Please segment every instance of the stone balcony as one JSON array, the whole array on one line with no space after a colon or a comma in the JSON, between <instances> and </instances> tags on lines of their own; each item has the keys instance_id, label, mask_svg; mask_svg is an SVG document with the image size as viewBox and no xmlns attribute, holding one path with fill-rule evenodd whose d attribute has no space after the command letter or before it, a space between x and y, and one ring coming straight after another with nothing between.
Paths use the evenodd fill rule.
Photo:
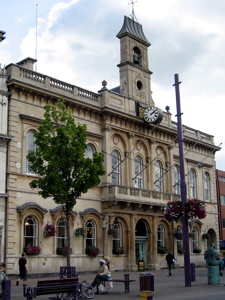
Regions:
<instances>
[{"instance_id":1,"label":"stone balcony","mask_svg":"<svg viewBox=\"0 0 225 300\"><path fill-rule=\"evenodd\" d=\"M180 195L172 193L159 192L154 190L148 190L125 186L117 186L111 185L103 188L102 199L103 202L107 203L108 208L109 208L115 205L120 205L121 209L122 208L130 206L134 208L135 207L143 208L145 211L154 207L163 208L168 201L177 200L181 199Z\"/></svg>"}]
</instances>

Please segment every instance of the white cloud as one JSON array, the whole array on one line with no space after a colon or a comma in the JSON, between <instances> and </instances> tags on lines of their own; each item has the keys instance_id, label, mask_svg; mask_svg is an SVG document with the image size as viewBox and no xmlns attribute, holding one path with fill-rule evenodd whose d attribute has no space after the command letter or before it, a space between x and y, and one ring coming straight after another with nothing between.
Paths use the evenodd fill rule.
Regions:
<instances>
[{"instance_id":1,"label":"white cloud","mask_svg":"<svg viewBox=\"0 0 225 300\"><path fill-rule=\"evenodd\" d=\"M224 82L225 70L225 34L224 30L225 24L224 14L225 4L224 0L211 0L159 0L154 2L147 0L139 0L134 6L135 14L138 20L143 26L144 33L152 45L149 49L149 62L150 68L153 72L152 79L153 98L156 104L164 110L166 105L170 106L173 117L176 121L176 103L174 87L174 74L178 73L182 82L180 86L181 104L183 115L183 124L206 132L215 136L215 141L217 145L222 141L225 146L223 129L220 123L223 119L225 88ZM102 80L106 79L109 88L119 85L119 70L117 66L120 59L119 41L116 36L123 24L123 15L131 15L132 7L127 0L64 0L60 1L54 0L43 1L39 0L38 31L38 61L37 70L42 73L96 92L100 89ZM35 36L36 32L35 23L28 20L28 15L21 11L25 4L31 3L27 0L21 0L11 19L16 20L18 15L23 27L18 26L18 30L9 31L9 44L0 45L0 58L4 57L5 63L16 62L28 56L35 57ZM218 154L217 167L225 170L225 149ZM3 16L5 24L11 25L7 17ZM20 53L16 45L20 45ZM7 31L7 27L1 29ZM8 5L4 2L4 6Z\"/></svg>"}]
</instances>

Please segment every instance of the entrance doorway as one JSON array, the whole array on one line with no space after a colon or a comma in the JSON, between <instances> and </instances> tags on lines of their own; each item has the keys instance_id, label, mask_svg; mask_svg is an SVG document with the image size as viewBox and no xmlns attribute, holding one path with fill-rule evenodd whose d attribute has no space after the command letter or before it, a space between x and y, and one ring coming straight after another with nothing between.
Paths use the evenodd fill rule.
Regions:
<instances>
[{"instance_id":1,"label":"entrance doorway","mask_svg":"<svg viewBox=\"0 0 225 300\"><path fill-rule=\"evenodd\" d=\"M145 269L145 265L147 265L147 247L148 243L147 242L148 238L147 233L147 227L145 221L142 219L141 218L138 222L137 221L135 233L136 232L135 248L136 252L136 263L139 267L139 269L143 270Z\"/></svg>"}]
</instances>

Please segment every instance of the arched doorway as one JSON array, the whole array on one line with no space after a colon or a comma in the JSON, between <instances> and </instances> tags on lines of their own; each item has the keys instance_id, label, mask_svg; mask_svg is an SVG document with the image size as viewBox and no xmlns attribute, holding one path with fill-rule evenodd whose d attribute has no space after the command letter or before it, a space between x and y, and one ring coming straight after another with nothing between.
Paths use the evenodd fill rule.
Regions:
<instances>
[{"instance_id":1,"label":"arched doorway","mask_svg":"<svg viewBox=\"0 0 225 300\"><path fill-rule=\"evenodd\" d=\"M211 228L211 229L208 230L209 238L207 240L207 249L210 247L211 243L214 243L217 249L217 240L215 230Z\"/></svg>"},{"instance_id":2,"label":"arched doorway","mask_svg":"<svg viewBox=\"0 0 225 300\"><path fill-rule=\"evenodd\" d=\"M135 241L136 259L136 263L139 267L140 270L144 270L147 263L147 245L148 235L147 226L145 220L141 219L137 222L135 230Z\"/></svg>"}]
</instances>

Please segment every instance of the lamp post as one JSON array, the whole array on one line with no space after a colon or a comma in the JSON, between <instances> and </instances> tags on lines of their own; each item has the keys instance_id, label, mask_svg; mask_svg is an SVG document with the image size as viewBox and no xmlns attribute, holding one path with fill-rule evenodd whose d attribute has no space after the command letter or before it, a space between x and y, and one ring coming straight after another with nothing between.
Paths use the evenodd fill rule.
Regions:
<instances>
[{"instance_id":1,"label":"lamp post","mask_svg":"<svg viewBox=\"0 0 225 300\"><path fill-rule=\"evenodd\" d=\"M180 169L180 179L181 193L182 211L184 211L184 207L186 200L187 202L186 187L185 175L184 164L183 143L183 136L181 115L180 95L179 88L179 84L182 82L179 82L179 78L178 74L174 75L175 80L174 87L175 85L176 100L177 110L177 114L178 136L179 149ZM188 224L188 220L184 217L186 216L182 216L183 232L183 240L184 260L185 282L185 287L190 287L191 285L191 273L190 258L189 243Z\"/></svg>"},{"instance_id":2,"label":"lamp post","mask_svg":"<svg viewBox=\"0 0 225 300\"><path fill-rule=\"evenodd\" d=\"M1 30L0 31L0 42L1 42L6 38L4 36L5 32Z\"/></svg>"}]
</instances>

